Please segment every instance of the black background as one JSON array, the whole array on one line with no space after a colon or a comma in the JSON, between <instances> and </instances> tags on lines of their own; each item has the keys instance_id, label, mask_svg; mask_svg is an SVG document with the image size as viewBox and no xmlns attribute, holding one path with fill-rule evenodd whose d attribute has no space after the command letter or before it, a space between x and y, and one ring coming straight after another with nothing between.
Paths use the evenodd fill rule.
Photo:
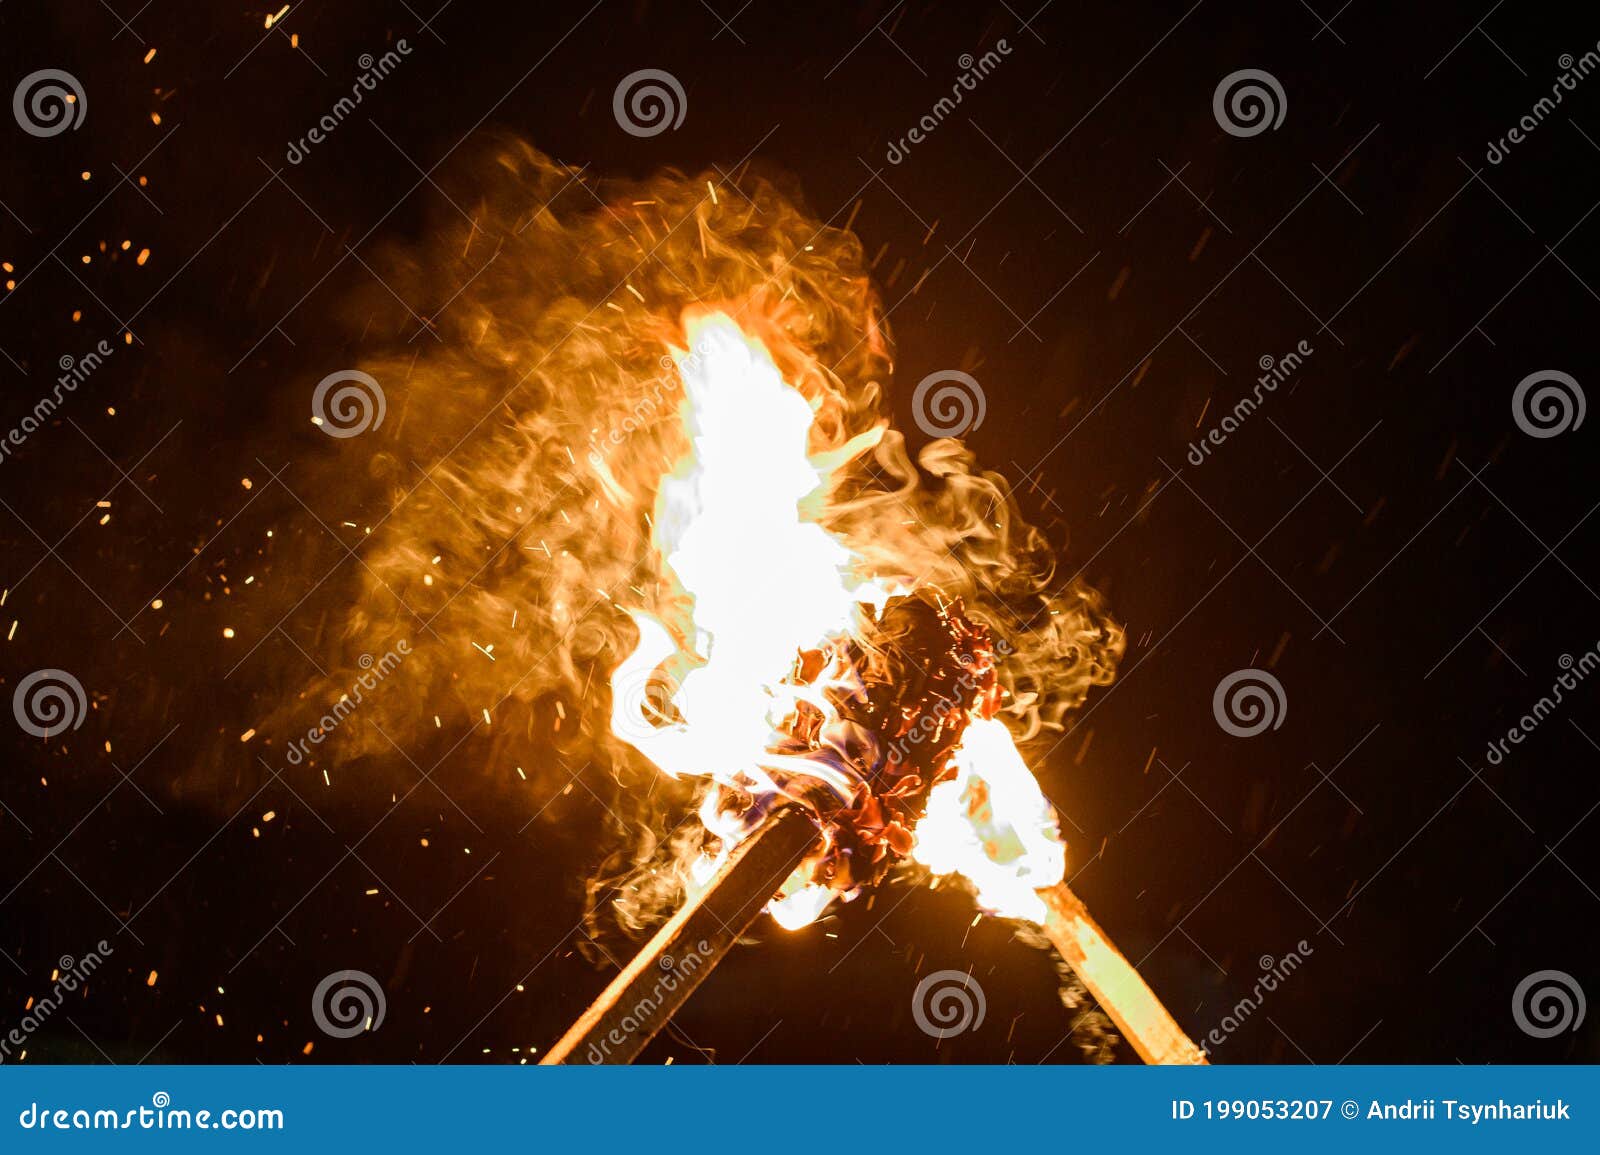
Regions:
<instances>
[{"instance_id":1,"label":"black background","mask_svg":"<svg viewBox=\"0 0 1600 1155\"><path fill-rule=\"evenodd\" d=\"M89 94L84 124L45 140L0 123L0 255L20 284L0 300L0 424L12 428L53 383L58 359L134 333L47 427L0 465L4 686L41 667L71 670L96 703L82 729L46 744L6 724L0 790L0 1030L49 987L55 959L111 943L109 965L28 1043L28 1061L517 1061L551 1042L608 977L573 950L583 879L608 849L567 776L486 777L469 741L388 817L389 786L293 794L270 781L234 740L311 668L320 611L357 582L357 562L315 522L370 521L313 467L330 447L297 416L326 365L353 347L335 318L374 283L365 246L418 238L439 215L476 131L502 128L598 175L732 166L751 155L795 177L819 219L853 217L894 311L897 422L915 441L910 386L937 368L976 364L989 412L967 440L1062 545L1062 565L1105 591L1131 642L1120 675L1036 761L1070 838L1073 885L1196 1037L1218 1024L1273 959L1307 941L1308 963L1214 1053L1220 1062L1593 1062L1600 1025L1535 1040L1516 1027L1511 992L1527 973L1558 968L1596 994L1596 690L1588 683L1497 767L1484 753L1600 636L1592 421L1544 440L1512 422L1511 391L1530 372L1556 368L1595 388L1600 181L1600 80L1590 77L1496 166L1484 155L1600 36L1580 7L1345 4L920 4L633 3L307 2L264 31L265 10L226 4L8 0L0 9L4 91L40 67L70 71ZM722 967L647 1057L685 1062L1081 1062L1048 958L953 892L893 886L793 936L769 931ZM308 1002L318 978L349 966L381 979L389 1008L381 1031L343 1042L316 1031ZM988 995L984 1026L936 1045L909 1015L919 975L970 967ZM683 126L646 140L622 132L610 113L613 87L641 67L672 71L688 93ZM1210 706L1219 679L1245 666L1267 666L1286 689L1282 726L1250 740L1223 733ZM1248 139L1224 134L1211 110L1218 80L1241 67L1272 72L1288 98L1282 126ZM1312 345L1306 365L1200 467L1186 447L1249 390L1258 358ZM305 163L286 167L284 151L399 36L413 53ZM884 153L1000 37L1012 53L902 164ZM251 605L238 573L270 573L278 600ZM344 557L303 618L277 619ZM291 486L244 490L269 461Z\"/></svg>"}]
</instances>

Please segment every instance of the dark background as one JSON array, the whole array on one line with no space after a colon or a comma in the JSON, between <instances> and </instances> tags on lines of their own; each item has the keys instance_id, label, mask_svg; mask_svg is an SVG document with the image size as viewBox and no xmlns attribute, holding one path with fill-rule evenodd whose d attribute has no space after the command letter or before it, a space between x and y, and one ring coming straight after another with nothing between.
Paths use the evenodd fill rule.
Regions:
<instances>
[{"instance_id":1,"label":"dark background","mask_svg":"<svg viewBox=\"0 0 1600 1155\"><path fill-rule=\"evenodd\" d=\"M351 340L334 319L374 283L368 246L417 238L448 204L438 184L476 131L503 128L599 175L734 164L751 155L797 179L819 219L853 218L883 289L898 347L896 418L915 441L910 387L933 369L975 364L989 414L967 440L1062 545L1062 565L1104 590L1131 640L1121 673L1037 764L1070 838L1073 884L1193 1035L1203 1036L1302 938L1308 963L1215 1051L1217 1062L1593 1062L1600 1019L1544 1041L1517 1029L1511 991L1531 971L1559 969L1597 993L1596 689L1588 683L1497 767L1484 752L1600 635L1593 421L1547 440L1513 424L1511 392L1532 371L1559 368L1595 388L1600 180L1600 79L1589 78L1497 166L1484 154L1600 35L1579 7L1347 3L785 5L764 0L570 5L310 1L264 31L266 9L168 0L6 0L0 9L4 90L40 67L69 70L89 93L84 125L44 140L0 122L0 255L18 286L0 298L0 425L11 428L53 384L58 360L113 339L118 351L0 470L4 692L40 667L71 670L95 703L81 730L43 743L6 724L0 788L0 1030L49 989L54 960L111 943L109 965L28 1043L28 1061L517 1061L548 1045L608 978L575 951L583 879L604 852L581 776L487 777L469 741L391 811L388 792L273 782L234 740L312 669L321 611L356 583L362 519L313 466L330 446L302 423L306 393ZM736 953L647 1055L653 1061L1078 1062L1050 960L950 891L897 887ZM936 1045L911 1022L910 993L920 974L970 967L989 1000L984 1027ZM310 1021L311 988L343 967L371 971L388 995L383 1029L350 1041L325 1038ZM620 131L609 104L619 78L642 67L670 70L688 92L682 128L645 140ZM1211 714L1218 680L1245 666L1268 667L1286 689L1282 726L1250 740L1228 736ZM1241 67L1271 71L1288 96L1282 127L1244 140L1221 132L1210 105L1218 80ZM1198 468L1186 447L1249 390L1258 358L1313 346L1303 368ZM413 53L305 163L286 167L284 150L399 36ZM885 151L1001 36L1013 52L903 164ZM274 587L259 603L238 583L253 572ZM276 626L329 568L328 587Z\"/></svg>"}]
</instances>

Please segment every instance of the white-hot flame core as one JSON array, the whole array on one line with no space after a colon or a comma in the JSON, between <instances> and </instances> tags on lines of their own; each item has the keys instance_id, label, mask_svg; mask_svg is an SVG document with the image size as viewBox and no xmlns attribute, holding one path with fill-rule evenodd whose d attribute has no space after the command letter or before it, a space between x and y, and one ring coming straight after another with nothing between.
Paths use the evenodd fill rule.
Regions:
<instances>
[{"instance_id":1,"label":"white-hot flame core","mask_svg":"<svg viewBox=\"0 0 1600 1155\"><path fill-rule=\"evenodd\" d=\"M815 522L802 517L799 507L826 479L806 454L813 412L803 396L786 384L762 344L746 337L732 320L717 313L690 323L690 351L675 356L686 394L681 412L692 451L660 487L654 533L655 546L691 603L694 635L685 646L698 663L683 677L671 699L683 722L654 728L614 714L613 727L667 774L711 776L725 783L761 788L781 724L802 696L821 705L814 688L784 684L799 653L855 627L862 603L882 600L854 571L856 556ZM640 681L680 648L663 625L646 615L633 614L641 633L640 646L613 676L614 687ZM813 772L846 799L855 785L831 767L818 765ZM633 708L621 693L613 710Z\"/></svg>"},{"instance_id":2,"label":"white-hot flame core","mask_svg":"<svg viewBox=\"0 0 1600 1155\"><path fill-rule=\"evenodd\" d=\"M924 815L915 828L912 858L937 874L961 874L977 888L979 904L994 914L1043 922L1047 910L1035 890L1058 883L1065 873L1065 848L1059 838L1054 812L1018 751L1006 726L999 719L973 719L954 754L958 776L932 787Z\"/></svg>"},{"instance_id":3,"label":"white-hot flame core","mask_svg":"<svg viewBox=\"0 0 1600 1155\"><path fill-rule=\"evenodd\" d=\"M670 776L708 776L761 798L779 793L773 773L808 775L847 803L862 781L844 759L785 754L783 725L803 699L837 719L820 687L850 685L855 671L830 669L809 687L787 682L798 654L859 628L866 605L878 611L896 589L861 575L858 556L808 514L840 455L822 467L806 453L814 414L804 397L785 382L766 349L723 314L711 314L688 323L689 351L674 356L685 389L680 414L692 449L659 487L653 543L688 602L693 634L680 640L656 617L635 611L640 644L613 674L612 730ZM977 886L982 905L1000 914L1043 920L1045 910L1032 889L1061 879L1065 860L1052 813L1001 721L974 719L956 756L959 776L932 789L927 814L916 827L916 858L938 874L961 873ZM794 929L818 918L834 895L801 868L768 908L780 925ZM655 670L674 657L689 667L670 696L680 722L649 716L644 688ZM694 879L702 883L750 826L738 815L719 814L709 798L701 820L723 843L722 855L695 863Z\"/></svg>"}]
</instances>

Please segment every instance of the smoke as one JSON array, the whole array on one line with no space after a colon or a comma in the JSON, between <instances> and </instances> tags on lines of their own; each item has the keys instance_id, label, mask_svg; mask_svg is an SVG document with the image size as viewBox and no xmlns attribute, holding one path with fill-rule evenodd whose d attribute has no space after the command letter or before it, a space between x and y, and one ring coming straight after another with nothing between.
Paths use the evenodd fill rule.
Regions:
<instances>
[{"instance_id":1,"label":"smoke","mask_svg":"<svg viewBox=\"0 0 1600 1155\"><path fill-rule=\"evenodd\" d=\"M686 450L673 352L683 353L685 315L720 309L766 346L785 378L815 409L811 454L851 460L833 473L820 521L861 556L867 573L953 593L1010 648L1002 678L1020 738L1056 727L1092 686L1110 682L1124 641L1095 591L1055 574L1055 550L1021 515L1006 483L948 438L927 443L914 459L902 435L886 426L885 393L893 372L891 341L858 238L819 222L780 176L664 171L645 180L600 179L557 163L523 142L500 139L484 150L450 184L467 217L448 209L419 241L391 246L373 266L398 299L436 304L423 332L388 297L351 303L351 324L394 334L389 352L361 361L387 398L385 423L333 446L338 470L386 490L388 511L360 546L361 586L343 612L329 681L304 695L329 701L351 682L354 655L386 652L403 636L412 649L391 680L329 744L323 756L341 762L426 740L437 726L469 727L490 740L487 763L511 761L548 790L585 762L607 771L587 781L607 811L611 844L595 848L594 914L637 928L682 896L677 863L698 848L691 786L669 783L608 732L608 676L638 642L630 608L673 622L685 616L652 550L650 518L662 476ZM610 905L611 883L621 883L624 902Z\"/></svg>"}]
</instances>

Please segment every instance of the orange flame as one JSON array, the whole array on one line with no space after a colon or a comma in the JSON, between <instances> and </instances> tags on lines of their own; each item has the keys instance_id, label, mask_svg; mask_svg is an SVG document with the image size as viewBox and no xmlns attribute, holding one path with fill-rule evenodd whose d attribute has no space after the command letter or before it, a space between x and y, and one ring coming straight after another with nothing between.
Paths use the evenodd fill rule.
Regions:
<instances>
[{"instance_id":1,"label":"orange flame","mask_svg":"<svg viewBox=\"0 0 1600 1155\"><path fill-rule=\"evenodd\" d=\"M674 353L685 391L680 413L691 448L660 486L652 544L687 605L692 634L676 641L660 619L635 610L640 644L612 675L612 731L670 776L704 776L758 801L750 812L759 815L763 801L794 794L793 778L812 783L846 804L865 782L846 762L786 753L787 734L802 699L823 714L823 729L840 721L837 709L816 684L800 684L791 677L797 654L856 630L901 589L863 573L863 559L816 521L830 470L807 455L813 408L785 382L766 349L722 313L693 317L687 326L690 350ZM1046 911L1033 889L1060 881L1066 860L1054 816L1001 721L974 718L954 756L957 777L934 786L925 816L916 827L914 858L937 874L961 874L974 884L987 910L1042 922ZM769 909L780 925L793 929L815 920L835 894L803 864ZM702 814L727 853L756 823L713 812ZM645 691L661 666L669 661L687 669L661 704ZM835 466L878 440L873 436L856 439L850 455L831 454ZM831 671L826 683L848 683L849 671ZM716 859L701 865L702 878L715 867Z\"/></svg>"},{"instance_id":2,"label":"orange flame","mask_svg":"<svg viewBox=\"0 0 1600 1155\"><path fill-rule=\"evenodd\" d=\"M859 673L840 664L801 680L787 675L796 649L857 633L893 594L924 586L946 591L1011 643L1001 673L1000 712L1022 742L1054 729L1092 686L1109 682L1124 639L1094 590L1053 574L1056 548L1022 518L1007 484L956 441L938 438L914 452L885 419L885 386L893 372L889 332L861 240L806 211L784 181L751 172L663 173L640 181L600 180L504 139L488 151L463 149L440 180L473 219L443 209L416 247L394 247L380 259L385 286L349 309L351 332L397 334L390 351L360 365L383 385L394 419L328 454L326 491L346 494L352 523L368 527L357 594L328 582L329 611L343 614L344 663L413 639L402 677L409 690L375 700L321 755L337 762L434 741L520 786L524 767L543 823L575 824L590 792L601 795L610 839L626 842L590 890L629 931L660 917L707 866L699 830L661 837L704 783L703 829L726 846L738 841L758 810L789 790L839 797L857 784L847 758L804 757L781 741L786 715L850 693ZM983 810L977 783L1006 780L1014 765L985 757L965 769L916 832L917 859L941 870L945 807ZM806 876L789 881L779 918L804 924L835 895ZM331 654L332 674L306 694L335 693L350 681ZM578 767L594 765L582 791L564 794ZM687 781L684 791L652 789L664 773ZM424 336L400 298L429 318ZM724 814L728 783L746 796Z\"/></svg>"}]
</instances>

